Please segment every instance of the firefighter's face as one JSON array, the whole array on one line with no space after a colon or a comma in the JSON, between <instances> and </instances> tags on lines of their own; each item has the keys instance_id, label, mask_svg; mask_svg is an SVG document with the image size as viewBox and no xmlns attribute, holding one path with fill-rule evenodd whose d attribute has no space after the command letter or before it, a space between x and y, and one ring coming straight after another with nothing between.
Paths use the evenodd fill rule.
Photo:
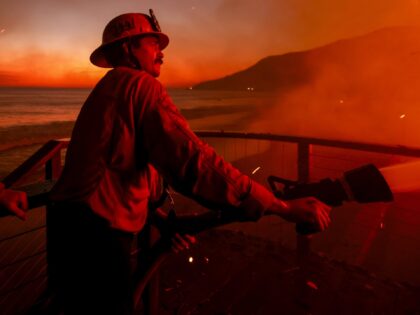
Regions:
<instances>
[{"instance_id":1,"label":"firefighter's face","mask_svg":"<svg viewBox=\"0 0 420 315\"><path fill-rule=\"evenodd\" d=\"M132 52L139 62L142 69L154 77L158 77L160 74L160 68L163 61L163 54L160 48L158 39L154 36L146 36L139 38L137 45L132 46Z\"/></svg>"}]
</instances>

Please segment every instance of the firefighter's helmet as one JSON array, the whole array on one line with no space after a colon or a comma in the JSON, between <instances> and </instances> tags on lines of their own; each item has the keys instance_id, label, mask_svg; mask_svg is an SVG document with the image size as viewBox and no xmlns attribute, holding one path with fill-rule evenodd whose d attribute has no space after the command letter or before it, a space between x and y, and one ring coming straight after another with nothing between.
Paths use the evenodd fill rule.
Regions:
<instances>
[{"instance_id":1,"label":"firefighter's helmet","mask_svg":"<svg viewBox=\"0 0 420 315\"><path fill-rule=\"evenodd\" d=\"M112 67L105 57L104 50L110 45L124 39L129 37L151 35L157 36L159 40L160 49L164 49L169 44L169 39L166 34L162 33L158 21L150 8L150 16L142 13L129 13L120 15L111 20L106 26L103 33L102 44L95 50L93 52L90 57L90 61L97 66L107 68Z\"/></svg>"}]
</instances>

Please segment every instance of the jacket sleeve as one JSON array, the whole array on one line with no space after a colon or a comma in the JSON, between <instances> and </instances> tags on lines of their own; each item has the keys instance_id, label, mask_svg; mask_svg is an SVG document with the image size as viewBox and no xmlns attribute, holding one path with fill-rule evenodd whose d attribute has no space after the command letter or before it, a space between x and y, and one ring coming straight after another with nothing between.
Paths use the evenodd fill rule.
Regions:
<instances>
[{"instance_id":1,"label":"jacket sleeve","mask_svg":"<svg viewBox=\"0 0 420 315\"><path fill-rule=\"evenodd\" d=\"M190 197L207 208L228 211L238 220L258 220L274 201L274 196L264 187L240 172L216 153L214 149L198 138L190 128L186 120L180 113L162 86L160 86L160 92L155 94L156 101L148 104L144 110L141 121L141 141L149 162L157 169L173 188L184 195Z\"/></svg>"}]
</instances>

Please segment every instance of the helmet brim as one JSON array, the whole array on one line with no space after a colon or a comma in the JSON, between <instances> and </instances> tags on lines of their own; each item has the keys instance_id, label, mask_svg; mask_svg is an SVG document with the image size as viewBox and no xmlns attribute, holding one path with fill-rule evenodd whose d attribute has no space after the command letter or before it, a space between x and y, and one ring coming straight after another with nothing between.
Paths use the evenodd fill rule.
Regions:
<instances>
[{"instance_id":1,"label":"helmet brim","mask_svg":"<svg viewBox=\"0 0 420 315\"><path fill-rule=\"evenodd\" d=\"M122 40L123 39L117 39L117 40L103 44L93 51L91 55L90 54L90 59L91 63L99 67L106 68L112 68L113 66L107 61L105 53L106 48L115 43ZM141 37L150 36L150 35L158 37L159 42L159 46L162 51L164 49L168 46L169 42L169 38L166 34L159 32L148 32L146 33L142 33L138 35L132 37Z\"/></svg>"}]
</instances>

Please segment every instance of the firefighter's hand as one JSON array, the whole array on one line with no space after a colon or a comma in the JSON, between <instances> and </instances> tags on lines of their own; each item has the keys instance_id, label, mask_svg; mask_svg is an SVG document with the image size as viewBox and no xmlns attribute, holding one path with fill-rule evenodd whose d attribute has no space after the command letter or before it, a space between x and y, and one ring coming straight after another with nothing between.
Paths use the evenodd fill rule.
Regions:
<instances>
[{"instance_id":1,"label":"firefighter's hand","mask_svg":"<svg viewBox=\"0 0 420 315\"><path fill-rule=\"evenodd\" d=\"M0 194L0 208L4 208L18 217L23 220L26 220L26 211L28 207L27 196L25 192L20 191L16 191L8 189L4 189Z\"/></svg>"},{"instance_id":2,"label":"firefighter's hand","mask_svg":"<svg viewBox=\"0 0 420 315\"><path fill-rule=\"evenodd\" d=\"M174 237L172 239L172 251L176 253L177 253L186 249L188 249L193 245L197 243L197 239L193 236L186 234L185 234L181 236L180 234L176 233Z\"/></svg>"},{"instance_id":3,"label":"firefighter's hand","mask_svg":"<svg viewBox=\"0 0 420 315\"><path fill-rule=\"evenodd\" d=\"M317 199L313 197L306 197L297 199L285 201L278 200L277 210L277 214L284 218L286 220L291 222L300 223L305 223L313 225L317 230L322 231L326 229L330 223L330 219L329 214L332 208Z\"/></svg>"}]
</instances>

